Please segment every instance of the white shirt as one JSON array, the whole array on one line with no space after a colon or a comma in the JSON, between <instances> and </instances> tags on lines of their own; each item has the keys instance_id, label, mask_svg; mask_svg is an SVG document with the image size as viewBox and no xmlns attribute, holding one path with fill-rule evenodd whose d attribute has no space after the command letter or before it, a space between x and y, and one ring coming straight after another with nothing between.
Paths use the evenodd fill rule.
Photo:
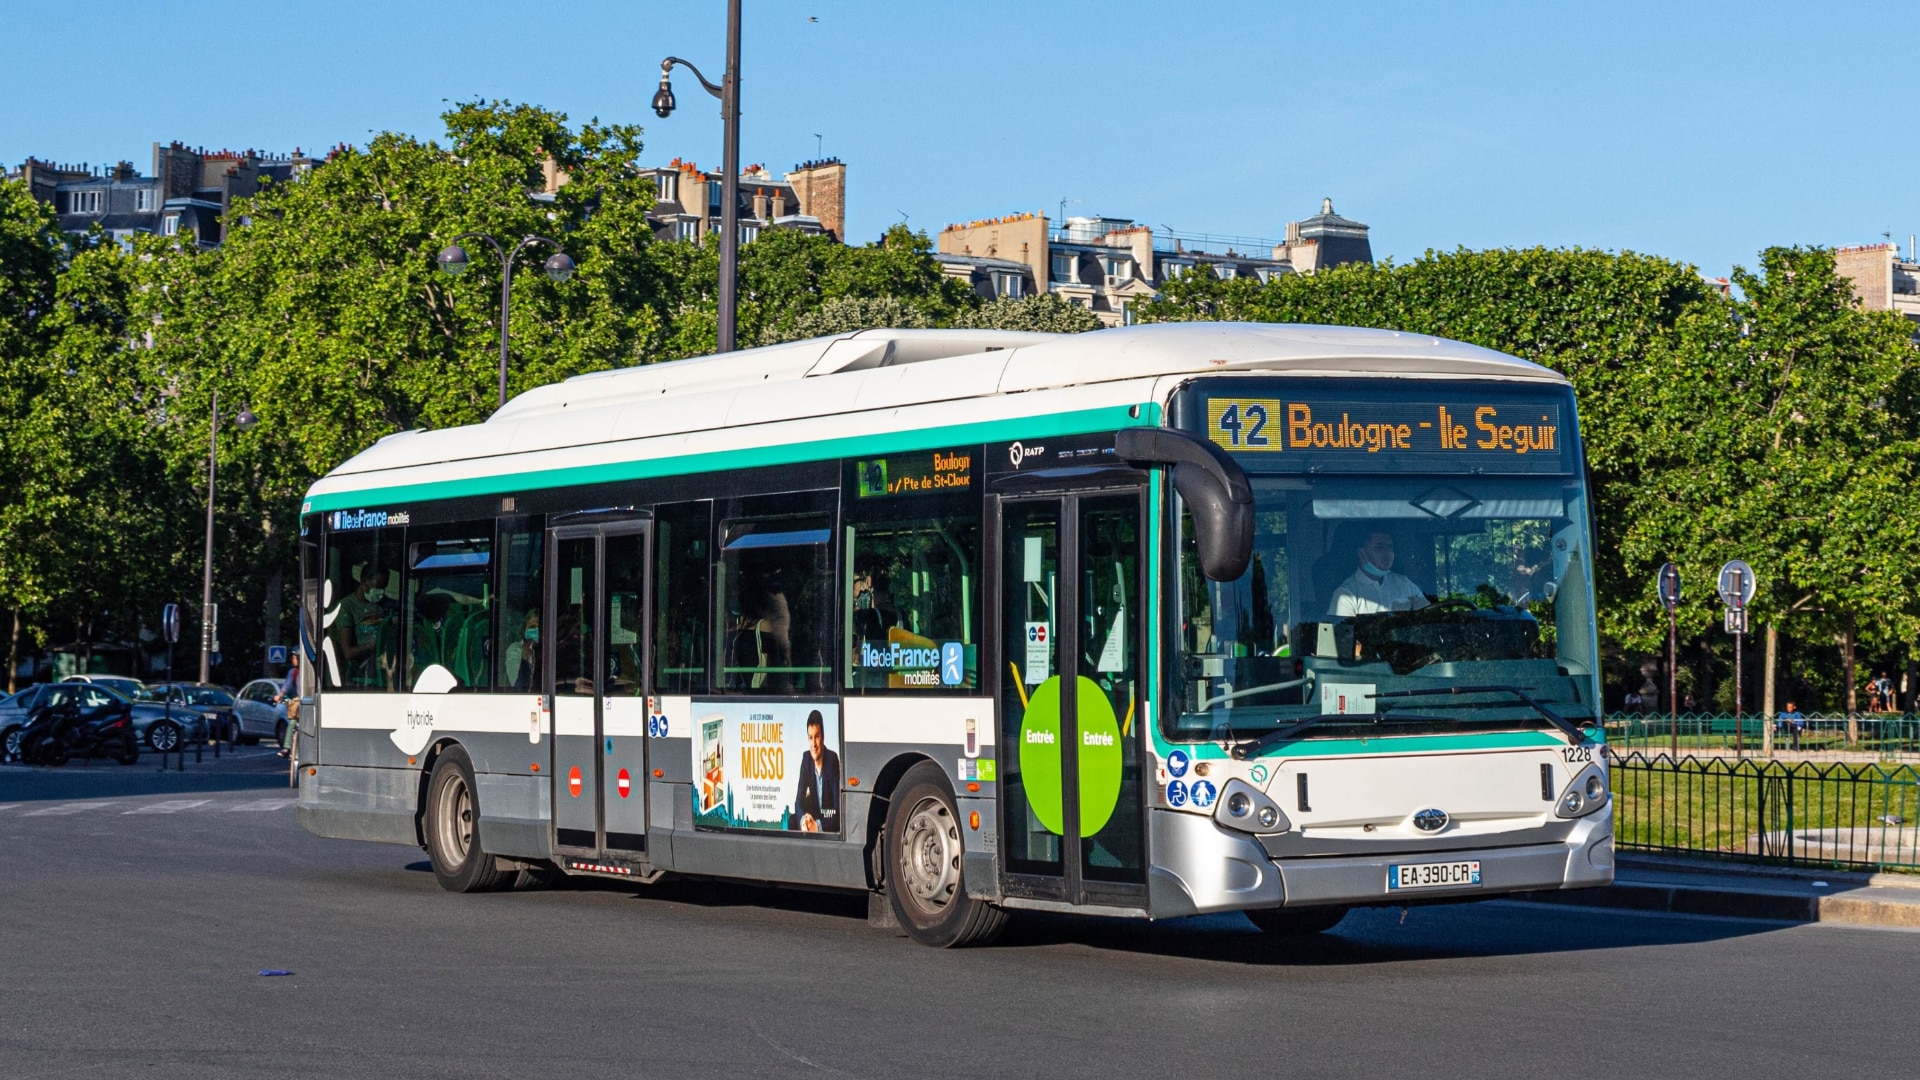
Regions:
<instances>
[{"instance_id":1,"label":"white shirt","mask_svg":"<svg viewBox=\"0 0 1920 1080\"><path fill-rule=\"evenodd\" d=\"M1393 611L1406 611L1427 607L1428 602L1421 590L1407 577L1390 571L1382 577L1376 578L1363 569L1358 569L1336 590L1328 613L1336 618Z\"/></svg>"}]
</instances>

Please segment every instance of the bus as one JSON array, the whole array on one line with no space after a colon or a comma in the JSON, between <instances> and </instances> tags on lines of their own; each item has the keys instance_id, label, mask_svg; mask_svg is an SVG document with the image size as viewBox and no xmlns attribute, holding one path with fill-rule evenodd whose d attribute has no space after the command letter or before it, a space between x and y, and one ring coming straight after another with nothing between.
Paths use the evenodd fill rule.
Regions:
<instances>
[{"instance_id":1,"label":"bus","mask_svg":"<svg viewBox=\"0 0 1920 1080\"><path fill-rule=\"evenodd\" d=\"M1273 935L1320 933L1356 906L1447 902L1610 884L1614 870L1609 779L1601 744L1590 506L1573 394L1562 375L1492 350L1408 333L1314 326L1200 323L1122 327L1075 335L956 330L874 330L575 377L518 395L480 425L389 435L313 484L303 503L298 817L316 835L422 846L444 888L475 892L543 876L736 879L867 892L871 922L937 947L987 941L1020 909L1157 919L1237 911Z\"/></svg>"}]
</instances>

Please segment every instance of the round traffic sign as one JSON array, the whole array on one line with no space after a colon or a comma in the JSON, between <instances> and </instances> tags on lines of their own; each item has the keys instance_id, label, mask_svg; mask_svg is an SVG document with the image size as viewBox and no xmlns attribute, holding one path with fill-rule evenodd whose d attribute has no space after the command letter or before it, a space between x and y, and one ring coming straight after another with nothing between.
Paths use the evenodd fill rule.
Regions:
<instances>
[{"instance_id":1,"label":"round traffic sign","mask_svg":"<svg viewBox=\"0 0 1920 1080\"><path fill-rule=\"evenodd\" d=\"M619 797L624 798L629 797L631 785L630 775L627 769L623 768L617 772L616 784Z\"/></svg>"},{"instance_id":2,"label":"round traffic sign","mask_svg":"<svg viewBox=\"0 0 1920 1080\"><path fill-rule=\"evenodd\" d=\"M1660 603L1671 612L1680 604L1680 582L1677 568L1670 562L1662 565L1657 573L1656 580L1656 590Z\"/></svg>"},{"instance_id":3,"label":"round traffic sign","mask_svg":"<svg viewBox=\"0 0 1920 1080\"><path fill-rule=\"evenodd\" d=\"M1751 602L1756 590L1755 576L1751 567L1742 560L1735 559L1726 563L1719 572L1718 591L1723 603L1729 608L1743 609Z\"/></svg>"},{"instance_id":4,"label":"round traffic sign","mask_svg":"<svg viewBox=\"0 0 1920 1080\"><path fill-rule=\"evenodd\" d=\"M577 798L582 794L583 780L581 770L576 766L570 768L567 781L570 795Z\"/></svg>"}]
</instances>

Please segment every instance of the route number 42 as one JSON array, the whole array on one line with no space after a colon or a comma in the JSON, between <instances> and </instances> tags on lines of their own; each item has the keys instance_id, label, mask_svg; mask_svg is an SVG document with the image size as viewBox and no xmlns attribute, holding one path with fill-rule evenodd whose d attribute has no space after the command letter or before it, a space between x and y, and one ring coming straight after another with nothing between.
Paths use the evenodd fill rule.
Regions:
<instances>
[{"instance_id":1,"label":"route number 42","mask_svg":"<svg viewBox=\"0 0 1920 1080\"><path fill-rule=\"evenodd\" d=\"M1270 400L1243 400L1217 401L1210 402L1209 411L1212 415L1213 441L1229 450L1259 450L1276 451L1282 449L1277 433L1280 402Z\"/></svg>"}]
</instances>

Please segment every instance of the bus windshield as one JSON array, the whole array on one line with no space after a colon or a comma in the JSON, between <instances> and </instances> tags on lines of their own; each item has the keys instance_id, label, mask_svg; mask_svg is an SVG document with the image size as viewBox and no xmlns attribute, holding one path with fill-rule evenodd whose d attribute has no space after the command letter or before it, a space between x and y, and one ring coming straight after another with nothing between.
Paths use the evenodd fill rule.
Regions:
<instances>
[{"instance_id":1,"label":"bus windshield","mask_svg":"<svg viewBox=\"0 0 1920 1080\"><path fill-rule=\"evenodd\" d=\"M1172 738L1241 741L1322 717L1301 729L1301 739L1549 725L1539 705L1579 725L1597 719L1596 654L1586 493L1578 476L1270 475L1251 477L1256 509L1253 559L1238 581L1208 581L1198 569L1192 519L1182 513L1175 684L1179 706L1164 713ZM1417 692L1477 687L1460 695Z\"/></svg>"}]
</instances>

